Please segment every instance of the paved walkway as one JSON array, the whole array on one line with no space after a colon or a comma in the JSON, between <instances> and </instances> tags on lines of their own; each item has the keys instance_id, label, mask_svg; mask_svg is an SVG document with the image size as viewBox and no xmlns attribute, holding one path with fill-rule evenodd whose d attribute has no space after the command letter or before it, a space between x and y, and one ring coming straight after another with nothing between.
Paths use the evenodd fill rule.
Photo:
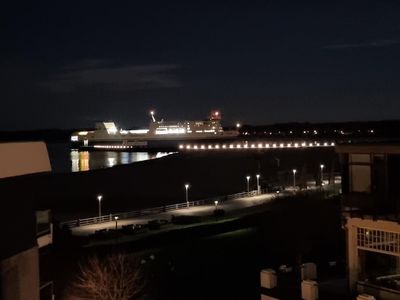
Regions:
<instances>
[{"instance_id":1,"label":"paved walkway","mask_svg":"<svg viewBox=\"0 0 400 300\"><path fill-rule=\"evenodd\" d=\"M118 228L124 225L131 224L147 224L148 220L160 219L170 220L172 215L177 216L183 215L202 216L212 215L216 205L204 205L202 206L198 206L169 211L168 212L119 220L118 221ZM273 193L251 196L231 200L218 204L218 208L230 212L260 205L270 202L272 199L276 198L277 194ZM96 230L107 229L115 229L116 221L77 227L72 228L72 233L75 235L86 235L93 234Z\"/></svg>"}]
</instances>

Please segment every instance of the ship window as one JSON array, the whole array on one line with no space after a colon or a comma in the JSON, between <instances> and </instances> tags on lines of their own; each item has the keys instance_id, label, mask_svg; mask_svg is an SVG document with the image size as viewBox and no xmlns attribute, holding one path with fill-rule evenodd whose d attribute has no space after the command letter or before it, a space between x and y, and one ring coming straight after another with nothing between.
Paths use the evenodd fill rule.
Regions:
<instances>
[{"instance_id":1,"label":"ship window","mask_svg":"<svg viewBox=\"0 0 400 300\"><path fill-rule=\"evenodd\" d=\"M349 167L350 189L351 192L355 192L370 193L371 191L371 154L349 154Z\"/></svg>"},{"instance_id":2,"label":"ship window","mask_svg":"<svg viewBox=\"0 0 400 300\"><path fill-rule=\"evenodd\" d=\"M351 191L354 192L364 192L369 193L371 190L371 169L369 165L350 165L351 179Z\"/></svg>"},{"instance_id":3,"label":"ship window","mask_svg":"<svg viewBox=\"0 0 400 300\"><path fill-rule=\"evenodd\" d=\"M350 163L370 163L370 155L368 154L351 154L350 157Z\"/></svg>"}]
</instances>

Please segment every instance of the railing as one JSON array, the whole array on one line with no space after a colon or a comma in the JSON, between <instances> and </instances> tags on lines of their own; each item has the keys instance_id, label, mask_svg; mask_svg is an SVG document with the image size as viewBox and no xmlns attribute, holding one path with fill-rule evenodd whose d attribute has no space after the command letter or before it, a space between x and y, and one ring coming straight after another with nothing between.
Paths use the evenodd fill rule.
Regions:
<instances>
[{"instance_id":1,"label":"railing","mask_svg":"<svg viewBox=\"0 0 400 300\"><path fill-rule=\"evenodd\" d=\"M251 197L265 193L265 190L261 190L260 193L256 190L248 192L243 192L229 195L219 196L214 197L196 201L186 202L162 206L131 211L104 215L96 217L85 218L67 221L59 223L62 226L67 226L71 228L96 224L114 221L117 216L118 220L150 215L153 215L165 212L183 209L191 207L214 204L215 200L221 203L230 200L247 197Z\"/></svg>"}]
</instances>

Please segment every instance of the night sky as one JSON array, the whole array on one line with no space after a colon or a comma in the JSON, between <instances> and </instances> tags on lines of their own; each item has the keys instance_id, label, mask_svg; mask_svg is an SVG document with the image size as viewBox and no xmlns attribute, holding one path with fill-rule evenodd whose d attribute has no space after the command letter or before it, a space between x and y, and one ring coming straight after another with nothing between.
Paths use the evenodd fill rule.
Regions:
<instances>
[{"instance_id":1,"label":"night sky","mask_svg":"<svg viewBox=\"0 0 400 300\"><path fill-rule=\"evenodd\" d=\"M221 109L225 126L238 121L249 124L266 124L278 122L305 121L315 122L334 121L400 119L400 1L284 1L244 1L240 4L222 4L188 1L174 4L170 1L54 1L48 2L30 1L28 5L19 2L13 7L2 5L0 12L0 83L1 114L0 130L92 127L97 120L113 120L123 127L146 126L149 121L148 110L155 109L158 117L167 120L204 119L211 109Z\"/></svg>"}]
</instances>

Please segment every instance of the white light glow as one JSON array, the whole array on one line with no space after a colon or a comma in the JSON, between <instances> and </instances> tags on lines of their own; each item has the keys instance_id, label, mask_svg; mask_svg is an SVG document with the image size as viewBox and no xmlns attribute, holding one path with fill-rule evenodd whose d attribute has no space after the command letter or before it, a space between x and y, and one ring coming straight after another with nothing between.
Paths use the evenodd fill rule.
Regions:
<instances>
[{"instance_id":1,"label":"white light glow","mask_svg":"<svg viewBox=\"0 0 400 300\"><path fill-rule=\"evenodd\" d=\"M167 127L160 127L156 129L155 134L158 135L178 134L185 134L186 132L187 131L183 128L179 128L175 127L171 128Z\"/></svg>"},{"instance_id":2,"label":"white light glow","mask_svg":"<svg viewBox=\"0 0 400 300\"><path fill-rule=\"evenodd\" d=\"M71 141L73 142L77 142L79 140L78 136L74 135L76 136L71 136Z\"/></svg>"},{"instance_id":3,"label":"white light glow","mask_svg":"<svg viewBox=\"0 0 400 300\"><path fill-rule=\"evenodd\" d=\"M113 135L117 133L118 131L116 126L114 122L103 122L103 124L107 131L107 133Z\"/></svg>"},{"instance_id":4,"label":"white light glow","mask_svg":"<svg viewBox=\"0 0 400 300\"><path fill-rule=\"evenodd\" d=\"M138 129L136 130L129 130L129 133L132 134L146 134L150 131L147 129Z\"/></svg>"}]
</instances>

